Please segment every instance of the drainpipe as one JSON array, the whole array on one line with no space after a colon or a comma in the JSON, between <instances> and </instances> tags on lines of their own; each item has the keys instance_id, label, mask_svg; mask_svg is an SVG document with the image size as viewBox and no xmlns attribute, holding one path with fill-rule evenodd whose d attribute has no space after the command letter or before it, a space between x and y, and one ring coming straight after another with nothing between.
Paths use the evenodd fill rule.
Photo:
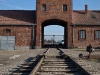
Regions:
<instances>
[{"instance_id":1,"label":"drainpipe","mask_svg":"<svg viewBox=\"0 0 100 75\"><path fill-rule=\"evenodd\" d=\"M33 43L32 46L34 45L35 41L33 40L35 40L34 36L35 38L35 28L34 28L36 24L33 24L33 32L32 43ZM33 48L34 48L34 47L33 46Z\"/></svg>"},{"instance_id":2,"label":"drainpipe","mask_svg":"<svg viewBox=\"0 0 100 75\"><path fill-rule=\"evenodd\" d=\"M73 47L74 45L74 29L75 25L71 26L73 27Z\"/></svg>"}]
</instances>

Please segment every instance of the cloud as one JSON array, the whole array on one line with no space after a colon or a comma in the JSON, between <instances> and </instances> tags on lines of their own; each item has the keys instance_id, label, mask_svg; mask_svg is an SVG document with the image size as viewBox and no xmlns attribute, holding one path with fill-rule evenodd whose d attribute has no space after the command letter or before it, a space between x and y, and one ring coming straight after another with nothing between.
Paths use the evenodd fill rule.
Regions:
<instances>
[{"instance_id":1,"label":"cloud","mask_svg":"<svg viewBox=\"0 0 100 75\"><path fill-rule=\"evenodd\" d=\"M22 9L26 10L27 9L17 6L16 6L6 3L6 0L0 0L0 4L4 5L5 6L10 7L16 9Z\"/></svg>"}]
</instances>

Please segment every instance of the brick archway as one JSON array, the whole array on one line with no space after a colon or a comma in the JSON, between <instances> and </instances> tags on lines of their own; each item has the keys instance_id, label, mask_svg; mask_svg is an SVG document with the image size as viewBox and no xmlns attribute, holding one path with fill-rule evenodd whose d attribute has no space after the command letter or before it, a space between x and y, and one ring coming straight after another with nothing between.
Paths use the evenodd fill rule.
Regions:
<instances>
[{"instance_id":1,"label":"brick archway","mask_svg":"<svg viewBox=\"0 0 100 75\"><path fill-rule=\"evenodd\" d=\"M68 36L67 38L68 34L68 24L67 26L68 23L66 21L58 19L49 19L44 21L41 23L42 24L38 26L37 29L37 34L38 34L36 38L36 46L40 48L44 47L43 46L44 38L44 27L50 25L59 25L64 27L64 44L65 42L64 47L67 48L68 48ZM39 29L38 30L38 28L39 28ZM40 31L39 32L39 30L40 30ZM37 38L38 37L40 38Z\"/></svg>"},{"instance_id":2,"label":"brick archway","mask_svg":"<svg viewBox=\"0 0 100 75\"><path fill-rule=\"evenodd\" d=\"M58 24L64 26L65 30L65 35L66 41L65 39L66 44L65 46L66 48L70 48L72 45L73 40L72 37L72 0L63 0L62 2L59 0L49 0L51 1L47 0L37 0L36 9L37 9L36 12L36 25L37 23L36 28L36 48L42 48L42 44L43 40L41 39L43 39L42 34L43 36L43 28L44 28L43 26L50 24ZM64 5L66 6L67 10L63 10ZM45 11L44 9L45 6Z\"/></svg>"}]
</instances>

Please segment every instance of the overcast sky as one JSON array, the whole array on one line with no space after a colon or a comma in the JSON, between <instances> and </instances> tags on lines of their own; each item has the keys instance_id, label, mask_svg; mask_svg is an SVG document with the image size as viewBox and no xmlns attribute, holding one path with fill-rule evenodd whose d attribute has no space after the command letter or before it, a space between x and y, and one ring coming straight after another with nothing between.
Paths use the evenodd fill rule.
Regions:
<instances>
[{"instance_id":1,"label":"overcast sky","mask_svg":"<svg viewBox=\"0 0 100 75\"><path fill-rule=\"evenodd\" d=\"M36 10L36 0L0 0L0 10ZM91 10L100 10L100 0L73 0L73 10L84 10L84 5L88 4L86 5L88 5L88 9ZM63 27L54 26L50 26L50 27L45 28L45 34L46 34L57 35L55 34L59 35L63 35Z\"/></svg>"}]
</instances>

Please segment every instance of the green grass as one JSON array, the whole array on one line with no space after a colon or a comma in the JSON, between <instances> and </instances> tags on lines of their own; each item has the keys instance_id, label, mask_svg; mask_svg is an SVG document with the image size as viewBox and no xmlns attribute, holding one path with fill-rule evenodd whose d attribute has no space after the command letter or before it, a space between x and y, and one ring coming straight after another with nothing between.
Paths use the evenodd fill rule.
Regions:
<instances>
[{"instance_id":1,"label":"green grass","mask_svg":"<svg viewBox=\"0 0 100 75\"><path fill-rule=\"evenodd\" d=\"M100 59L89 59L92 61L96 62L100 62Z\"/></svg>"}]
</instances>

